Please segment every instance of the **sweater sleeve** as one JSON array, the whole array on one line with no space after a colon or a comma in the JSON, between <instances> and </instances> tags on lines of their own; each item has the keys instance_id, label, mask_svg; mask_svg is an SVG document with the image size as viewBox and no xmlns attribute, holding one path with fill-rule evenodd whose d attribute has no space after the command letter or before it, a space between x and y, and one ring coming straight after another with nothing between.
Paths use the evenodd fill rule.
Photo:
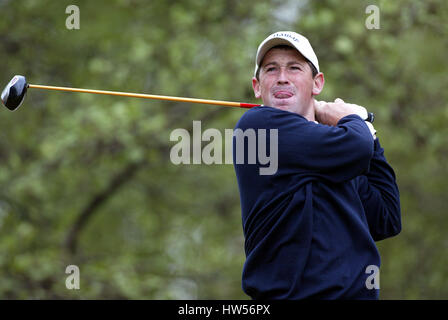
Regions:
<instances>
[{"instance_id":1,"label":"sweater sleeve","mask_svg":"<svg viewBox=\"0 0 448 320\"><path fill-rule=\"evenodd\" d=\"M369 172L359 178L358 191L361 200L363 204L371 235L376 242L383 239L397 235L401 230L401 215L399 189L396 183L396 178L392 167L388 164L384 155L384 150L380 145L378 138L374 142L374 154L372 158Z\"/></svg>"},{"instance_id":2,"label":"sweater sleeve","mask_svg":"<svg viewBox=\"0 0 448 320\"><path fill-rule=\"evenodd\" d=\"M312 122L297 114L268 107L261 108L245 115L236 127L243 130L251 128L258 129L278 129L278 146L277 150L279 170L278 174L297 174L301 176L309 176L327 180L336 183L348 181L368 171L371 158L373 154L373 138L365 122L358 115L350 115L341 119L335 127Z\"/></svg>"}]
</instances>

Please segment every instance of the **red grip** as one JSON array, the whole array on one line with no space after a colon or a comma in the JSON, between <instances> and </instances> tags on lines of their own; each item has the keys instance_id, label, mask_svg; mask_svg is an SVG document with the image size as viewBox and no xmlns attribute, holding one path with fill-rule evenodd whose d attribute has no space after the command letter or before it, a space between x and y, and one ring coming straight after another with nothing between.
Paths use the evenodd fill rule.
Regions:
<instances>
[{"instance_id":1,"label":"red grip","mask_svg":"<svg viewBox=\"0 0 448 320\"><path fill-rule=\"evenodd\" d=\"M258 106L262 106L259 104L244 103L240 103L240 107L245 108L250 108Z\"/></svg>"}]
</instances>

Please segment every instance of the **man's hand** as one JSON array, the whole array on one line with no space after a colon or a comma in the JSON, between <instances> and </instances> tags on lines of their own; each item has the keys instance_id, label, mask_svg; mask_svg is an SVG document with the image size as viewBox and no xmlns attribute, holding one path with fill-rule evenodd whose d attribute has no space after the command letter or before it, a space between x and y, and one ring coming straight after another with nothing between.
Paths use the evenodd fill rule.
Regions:
<instances>
[{"instance_id":1,"label":"man's hand","mask_svg":"<svg viewBox=\"0 0 448 320\"><path fill-rule=\"evenodd\" d=\"M342 99L338 98L334 102L330 102L320 101L314 100L315 115L318 122L326 125L336 126L339 120L344 117L351 114L355 114L360 116L364 120L366 120L368 115L367 110L363 107L355 104L345 103Z\"/></svg>"},{"instance_id":2,"label":"man's hand","mask_svg":"<svg viewBox=\"0 0 448 320\"><path fill-rule=\"evenodd\" d=\"M342 99L338 98L333 102L327 102L314 100L315 114L316 119L319 123L328 125L332 126L336 126L339 120L344 117L351 114L355 114L361 117L362 120L367 120L368 116L368 112L364 107L354 104L345 103ZM373 126L371 122L365 121L372 135L373 139L376 139L376 131Z\"/></svg>"}]
</instances>

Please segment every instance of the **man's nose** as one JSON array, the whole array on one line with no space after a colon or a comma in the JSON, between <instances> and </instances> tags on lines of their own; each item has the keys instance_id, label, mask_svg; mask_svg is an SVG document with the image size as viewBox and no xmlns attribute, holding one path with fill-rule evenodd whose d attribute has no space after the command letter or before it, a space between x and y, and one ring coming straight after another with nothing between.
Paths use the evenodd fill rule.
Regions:
<instances>
[{"instance_id":1,"label":"man's nose","mask_svg":"<svg viewBox=\"0 0 448 320\"><path fill-rule=\"evenodd\" d=\"M288 84L289 82L286 72L287 71L283 68L280 68L280 69L277 81L278 84Z\"/></svg>"}]
</instances>

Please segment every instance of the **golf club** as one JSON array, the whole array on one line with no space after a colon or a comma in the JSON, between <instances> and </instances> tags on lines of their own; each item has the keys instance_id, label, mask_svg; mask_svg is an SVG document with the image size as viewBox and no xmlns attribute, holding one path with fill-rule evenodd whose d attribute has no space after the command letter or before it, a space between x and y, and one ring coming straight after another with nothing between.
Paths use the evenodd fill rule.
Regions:
<instances>
[{"instance_id":1,"label":"golf club","mask_svg":"<svg viewBox=\"0 0 448 320\"><path fill-rule=\"evenodd\" d=\"M14 111L21 105L25 97L28 88L63 91L70 92L76 92L98 94L118 96L150 99L172 101L196 103L231 107L249 108L261 105L259 104L255 104L225 101L202 99L168 96L133 93L113 91L109 91L77 88L64 87L48 86L44 85L28 84L25 77L20 75L15 75L4 89L1 95L2 102L9 110Z\"/></svg>"},{"instance_id":2,"label":"golf club","mask_svg":"<svg viewBox=\"0 0 448 320\"><path fill-rule=\"evenodd\" d=\"M77 88L49 86L44 85L28 84L25 77L20 75L15 75L2 92L1 97L2 102L9 110L14 111L22 104L28 88L73 92L87 93L108 95L128 97L151 99L170 101L185 102L205 104L231 107L250 108L261 105L257 104L234 102L215 100L191 98L168 96L133 93L113 91L109 91ZM374 119L374 114L370 112L367 112L367 117L365 120L373 123Z\"/></svg>"}]
</instances>

